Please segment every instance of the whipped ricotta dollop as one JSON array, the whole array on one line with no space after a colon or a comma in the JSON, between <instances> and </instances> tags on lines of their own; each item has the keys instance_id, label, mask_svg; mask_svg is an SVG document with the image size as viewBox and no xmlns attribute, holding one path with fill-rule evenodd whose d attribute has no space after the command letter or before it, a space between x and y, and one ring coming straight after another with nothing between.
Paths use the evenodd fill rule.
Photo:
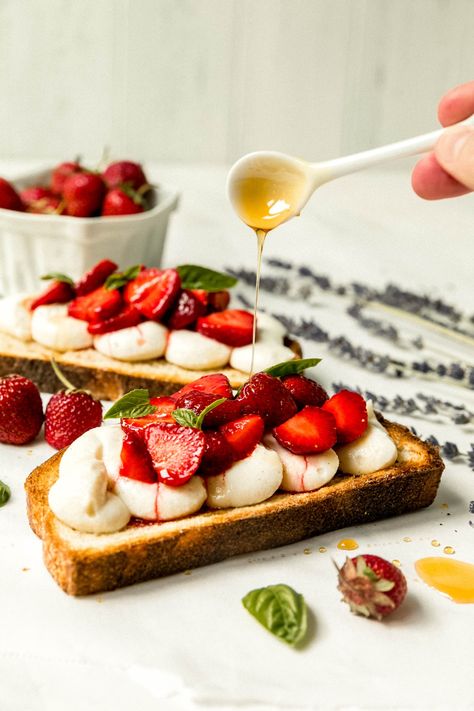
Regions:
<instances>
[{"instance_id":1,"label":"whipped ricotta dollop","mask_svg":"<svg viewBox=\"0 0 474 711\"><path fill-rule=\"evenodd\" d=\"M253 372L259 372L268 368L280 362L293 359L295 355L291 349L279 343L269 340L270 341L256 342L255 346L255 350ZM230 359L230 366L245 373L251 373L252 349L252 345L248 345L233 349Z\"/></svg>"},{"instance_id":2,"label":"whipped ricotta dollop","mask_svg":"<svg viewBox=\"0 0 474 711\"><path fill-rule=\"evenodd\" d=\"M332 448L318 454L308 455L298 455L291 452L279 444L277 440L271 435L265 435L264 444L277 453L282 463L283 471L283 476L280 488L285 491L292 492L304 492L313 491L327 484L335 475L339 466L339 460L337 454Z\"/></svg>"},{"instance_id":3,"label":"whipped ricotta dollop","mask_svg":"<svg viewBox=\"0 0 474 711\"><path fill-rule=\"evenodd\" d=\"M122 499L110 490L113 481L118 475L123 435L119 425L91 429L73 442L62 456L59 467L59 477L49 491L49 505L54 514L67 525L82 532L98 534L115 532L124 527L130 519L130 511ZM110 468L110 475L105 464Z\"/></svg>"},{"instance_id":4,"label":"whipped ricotta dollop","mask_svg":"<svg viewBox=\"0 0 474 711\"><path fill-rule=\"evenodd\" d=\"M265 342L269 341L279 343L281 344L286 334L286 327L277 319L268 313L257 311L257 342Z\"/></svg>"},{"instance_id":5,"label":"whipped ricotta dollop","mask_svg":"<svg viewBox=\"0 0 474 711\"><path fill-rule=\"evenodd\" d=\"M375 415L372 402L367 400L368 426L364 434L355 441L337 448L337 454L339 458L339 467L343 473L357 475L369 474L394 464L397 458L397 449L395 444L388 434L386 430L377 419Z\"/></svg>"},{"instance_id":6,"label":"whipped ricotta dollop","mask_svg":"<svg viewBox=\"0 0 474 711\"><path fill-rule=\"evenodd\" d=\"M168 329L155 321L146 321L136 326L129 327L102 334L94 337L93 343L95 348L104 355L123 361L131 362L144 361L162 357L166 350L168 335Z\"/></svg>"},{"instance_id":7,"label":"whipped ricotta dollop","mask_svg":"<svg viewBox=\"0 0 474 711\"><path fill-rule=\"evenodd\" d=\"M91 347L93 343L93 337L88 331L88 322L68 316L68 304L52 304L37 307L32 313L31 322L31 331L33 340L51 349L60 351L79 350Z\"/></svg>"},{"instance_id":8,"label":"whipped ricotta dollop","mask_svg":"<svg viewBox=\"0 0 474 711\"><path fill-rule=\"evenodd\" d=\"M201 508L206 499L207 493L202 477L195 475L186 483L178 487L169 486L161 482L153 483L145 483L122 476L116 481L114 490L126 505L134 516L147 520L156 521L165 521L177 519L193 514Z\"/></svg>"},{"instance_id":9,"label":"whipped ricotta dollop","mask_svg":"<svg viewBox=\"0 0 474 711\"><path fill-rule=\"evenodd\" d=\"M24 293L12 295L0 299L0 331L26 342L31 340L32 336L31 323L31 312L29 307L32 299L31 295Z\"/></svg>"},{"instance_id":10,"label":"whipped ricotta dollop","mask_svg":"<svg viewBox=\"0 0 474 711\"><path fill-rule=\"evenodd\" d=\"M205 370L223 367L228 364L232 349L228 346L213 339L207 337L197 332L184 329L172 331L169 336L165 356L166 360L172 364L192 370Z\"/></svg>"},{"instance_id":11,"label":"whipped ricotta dollop","mask_svg":"<svg viewBox=\"0 0 474 711\"><path fill-rule=\"evenodd\" d=\"M234 463L231 467L219 475L211 476L206 478L207 488L207 503L212 508L222 508L246 506L262 502L272 496L280 486L283 474L281 461L277 453L268 449L258 443L253 452L247 457Z\"/></svg>"}]
</instances>

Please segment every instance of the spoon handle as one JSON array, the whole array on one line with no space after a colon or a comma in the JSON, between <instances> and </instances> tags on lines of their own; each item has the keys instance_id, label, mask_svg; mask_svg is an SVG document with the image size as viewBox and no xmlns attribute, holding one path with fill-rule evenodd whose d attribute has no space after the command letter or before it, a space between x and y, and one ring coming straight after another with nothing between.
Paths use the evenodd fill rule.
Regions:
<instances>
[{"instance_id":1,"label":"spoon handle","mask_svg":"<svg viewBox=\"0 0 474 711\"><path fill-rule=\"evenodd\" d=\"M410 156L432 150L445 128L376 148L354 154L330 160L313 164L315 170L319 171L323 170L329 180L393 159ZM463 125L474 126L474 113L471 117L454 125Z\"/></svg>"}]
</instances>

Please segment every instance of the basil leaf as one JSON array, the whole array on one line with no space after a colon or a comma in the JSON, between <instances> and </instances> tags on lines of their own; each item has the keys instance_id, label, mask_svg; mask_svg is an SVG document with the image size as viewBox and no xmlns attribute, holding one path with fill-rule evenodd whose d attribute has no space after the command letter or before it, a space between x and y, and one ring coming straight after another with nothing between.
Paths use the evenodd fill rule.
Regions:
<instances>
[{"instance_id":1,"label":"basil leaf","mask_svg":"<svg viewBox=\"0 0 474 711\"><path fill-rule=\"evenodd\" d=\"M185 408L178 408L171 413L176 422L181 425L198 429L202 429L202 425L205 417L210 411L217 407L228 398L221 398L214 401L207 406L198 414L193 411L193 410Z\"/></svg>"},{"instance_id":2,"label":"basil leaf","mask_svg":"<svg viewBox=\"0 0 474 711\"><path fill-rule=\"evenodd\" d=\"M42 276L41 277L42 280L54 280L72 285L73 287L74 283L72 278L68 276L58 272L52 272Z\"/></svg>"},{"instance_id":3,"label":"basil leaf","mask_svg":"<svg viewBox=\"0 0 474 711\"><path fill-rule=\"evenodd\" d=\"M269 631L283 641L291 645L295 645L303 640L307 630L307 609L303 596L290 587L284 584L277 584L250 591L242 600L244 607Z\"/></svg>"},{"instance_id":4,"label":"basil leaf","mask_svg":"<svg viewBox=\"0 0 474 711\"><path fill-rule=\"evenodd\" d=\"M118 289L126 285L130 281L136 278L140 272L142 266L138 265L133 265L127 269L122 272L112 273L106 280L104 286L106 290L111 290Z\"/></svg>"},{"instance_id":5,"label":"basil leaf","mask_svg":"<svg viewBox=\"0 0 474 711\"><path fill-rule=\"evenodd\" d=\"M298 374L302 372L306 369L318 365L321 360L320 358L308 358L304 359L295 359L277 364L262 371L265 373L277 377L282 377L284 376Z\"/></svg>"},{"instance_id":6,"label":"basil leaf","mask_svg":"<svg viewBox=\"0 0 474 711\"><path fill-rule=\"evenodd\" d=\"M156 406L151 405L149 399L149 392L145 389L136 389L131 391L115 402L105 414L103 419L126 418L139 418L155 412Z\"/></svg>"},{"instance_id":7,"label":"basil leaf","mask_svg":"<svg viewBox=\"0 0 474 711\"><path fill-rule=\"evenodd\" d=\"M0 482L0 507L4 506L8 501L10 498L11 493L10 489L8 485L1 481Z\"/></svg>"},{"instance_id":8,"label":"basil leaf","mask_svg":"<svg viewBox=\"0 0 474 711\"><path fill-rule=\"evenodd\" d=\"M178 424L186 427L190 427L198 429L197 425L198 421L198 415L192 410L184 408L179 408L174 410L171 414L174 419Z\"/></svg>"},{"instance_id":9,"label":"basil leaf","mask_svg":"<svg viewBox=\"0 0 474 711\"><path fill-rule=\"evenodd\" d=\"M176 268L180 276L182 289L201 289L210 292L214 292L224 290L230 288L236 284L238 280L230 275L222 273L197 265L185 264L187 265L181 265Z\"/></svg>"}]
</instances>

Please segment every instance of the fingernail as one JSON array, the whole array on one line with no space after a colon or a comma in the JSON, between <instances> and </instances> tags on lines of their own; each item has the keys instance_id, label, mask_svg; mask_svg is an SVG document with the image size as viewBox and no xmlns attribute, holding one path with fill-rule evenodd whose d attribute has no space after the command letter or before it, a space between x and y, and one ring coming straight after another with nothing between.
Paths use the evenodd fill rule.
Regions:
<instances>
[{"instance_id":1,"label":"fingernail","mask_svg":"<svg viewBox=\"0 0 474 711\"><path fill-rule=\"evenodd\" d=\"M474 129L467 126L462 126L446 130L439 140L436 148L442 153L443 159L447 162L453 162L457 160L466 142L474 133Z\"/></svg>"}]
</instances>

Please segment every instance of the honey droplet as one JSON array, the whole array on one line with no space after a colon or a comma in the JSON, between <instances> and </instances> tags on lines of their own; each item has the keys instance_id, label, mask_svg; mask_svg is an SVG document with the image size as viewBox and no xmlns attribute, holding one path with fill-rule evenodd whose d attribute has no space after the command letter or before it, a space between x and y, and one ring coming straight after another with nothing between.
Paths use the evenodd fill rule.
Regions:
<instances>
[{"instance_id":1,"label":"honey droplet","mask_svg":"<svg viewBox=\"0 0 474 711\"><path fill-rule=\"evenodd\" d=\"M400 560L396 559L394 559L393 561L392 559L392 564L396 566L397 567L401 567L401 563Z\"/></svg>"},{"instance_id":2,"label":"honey droplet","mask_svg":"<svg viewBox=\"0 0 474 711\"><path fill-rule=\"evenodd\" d=\"M405 542L412 542L412 538L408 536L405 536L402 540Z\"/></svg>"},{"instance_id":3,"label":"honey droplet","mask_svg":"<svg viewBox=\"0 0 474 711\"><path fill-rule=\"evenodd\" d=\"M318 549L320 553L324 553L327 552L327 548L324 546L320 546L319 549Z\"/></svg>"},{"instance_id":4,"label":"honey droplet","mask_svg":"<svg viewBox=\"0 0 474 711\"><path fill-rule=\"evenodd\" d=\"M443 552L446 554L451 555L455 553L455 549L451 546L446 546L443 548Z\"/></svg>"},{"instance_id":5,"label":"honey droplet","mask_svg":"<svg viewBox=\"0 0 474 711\"><path fill-rule=\"evenodd\" d=\"M185 570L184 573L184 575L188 575L188 576L192 574L192 571L190 570Z\"/></svg>"},{"instance_id":6,"label":"honey droplet","mask_svg":"<svg viewBox=\"0 0 474 711\"><path fill-rule=\"evenodd\" d=\"M449 508L449 505L446 503L442 503L440 507L440 508L447 509Z\"/></svg>"},{"instance_id":7,"label":"honey droplet","mask_svg":"<svg viewBox=\"0 0 474 711\"><path fill-rule=\"evenodd\" d=\"M305 548L303 552L306 555L312 554L310 553L312 552L310 548Z\"/></svg>"},{"instance_id":8,"label":"honey droplet","mask_svg":"<svg viewBox=\"0 0 474 711\"><path fill-rule=\"evenodd\" d=\"M431 541L431 545L434 547L438 547L440 546L440 542L438 540L434 539Z\"/></svg>"},{"instance_id":9,"label":"honey droplet","mask_svg":"<svg viewBox=\"0 0 474 711\"><path fill-rule=\"evenodd\" d=\"M417 573L423 581L440 592L450 597L454 602L461 603L474 603L474 565L472 564L451 559L446 559L442 557L428 557L416 561L415 566Z\"/></svg>"},{"instance_id":10,"label":"honey droplet","mask_svg":"<svg viewBox=\"0 0 474 711\"><path fill-rule=\"evenodd\" d=\"M337 544L337 548L343 550L354 550L358 548L359 546L358 542L356 540L348 538L349 539L344 539L340 540Z\"/></svg>"}]
</instances>

